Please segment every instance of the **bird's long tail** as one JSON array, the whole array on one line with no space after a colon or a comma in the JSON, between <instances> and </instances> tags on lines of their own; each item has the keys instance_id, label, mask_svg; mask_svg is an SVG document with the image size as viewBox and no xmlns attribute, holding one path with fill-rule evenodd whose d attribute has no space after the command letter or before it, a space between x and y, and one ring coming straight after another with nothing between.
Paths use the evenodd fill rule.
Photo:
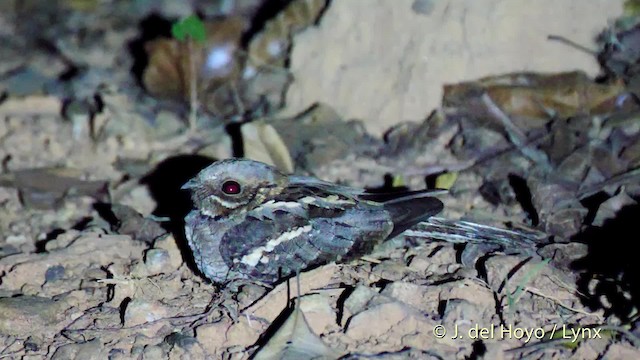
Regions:
<instances>
[{"instance_id":1,"label":"bird's long tail","mask_svg":"<svg viewBox=\"0 0 640 360\"><path fill-rule=\"evenodd\" d=\"M436 240L454 243L465 243L473 245L467 247L475 249L472 254L463 255L463 260L477 257L477 253L495 250L512 254L534 254L539 246L548 242L548 235L539 231L521 229L515 230L504 229L482 224L459 220L450 220L439 217L431 217L427 220L419 223L403 233L406 238L418 241L431 241Z\"/></svg>"}]
</instances>

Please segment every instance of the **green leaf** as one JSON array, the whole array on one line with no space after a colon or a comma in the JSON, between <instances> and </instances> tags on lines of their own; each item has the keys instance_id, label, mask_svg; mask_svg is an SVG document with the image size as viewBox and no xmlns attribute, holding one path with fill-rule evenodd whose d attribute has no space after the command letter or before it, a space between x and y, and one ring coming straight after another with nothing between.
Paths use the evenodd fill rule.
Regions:
<instances>
[{"instance_id":1,"label":"green leaf","mask_svg":"<svg viewBox=\"0 0 640 360\"><path fill-rule=\"evenodd\" d=\"M527 272L523 277L521 282L517 286L515 292L511 295L507 294L507 299L510 310L511 308L512 310L515 304L515 300L519 298L520 294L525 290L525 286L529 283L531 279L535 276L549 263L551 259L550 258L544 259L540 262L531 267L530 271Z\"/></svg>"},{"instance_id":2,"label":"green leaf","mask_svg":"<svg viewBox=\"0 0 640 360\"><path fill-rule=\"evenodd\" d=\"M171 31L173 37L180 41L184 41L188 36L198 42L204 42L206 38L206 33L204 24L196 15L192 15L184 19L173 24Z\"/></svg>"},{"instance_id":3,"label":"green leaf","mask_svg":"<svg viewBox=\"0 0 640 360\"><path fill-rule=\"evenodd\" d=\"M453 172L451 173L444 173L438 176L437 177L435 183L435 188L440 189L451 189L457 179L458 174L457 172Z\"/></svg>"}]
</instances>

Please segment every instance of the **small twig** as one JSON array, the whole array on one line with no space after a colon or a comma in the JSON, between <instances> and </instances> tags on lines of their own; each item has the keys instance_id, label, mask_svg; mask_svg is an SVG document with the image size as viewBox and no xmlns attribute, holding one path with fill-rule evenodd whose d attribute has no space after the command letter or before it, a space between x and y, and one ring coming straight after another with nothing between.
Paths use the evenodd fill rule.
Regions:
<instances>
[{"instance_id":1,"label":"small twig","mask_svg":"<svg viewBox=\"0 0 640 360\"><path fill-rule=\"evenodd\" d=\"M557 35L549 35L547 39L553 41L557 41L564 44L584 52L592 56L597 56L598 52L576 43L564 37Z\"/></svg>"},{"instance_id":2,"label":"small twig","mask_svg":"<svg viewBox=\"0 0 640 360\"><path fill-rule=\"evenodd\" d=\"M508 354L514 353L518 353L526 351L535 351L567 343L567 339L557 338L532 344L528 344L523 346L505 350L504 352Z\"/></svg>"},{"instance_id":3,"label":"small twig","mask_svg":"<svg viewBox=\"0 0 640 360\"><path fill-rule=\"evenodd\" d=\"M546 275L547 278L555 284L560 287L573 294L576 294L580 296L585 299L589 298L588 297L588 296L580 291L576 288L571 286L556 276Z\"/></svg>"},{"instance_id":4,"label":"small twig","mask_svg":"<svg viewBox=\"0 0 640 360\"><path fill-rule=\"evenodd\" d=\"M506 155L514 151L522 151L517 145L512 142L504 146L497 147L488 151L482 151L475 159L453 164L441 164L433 165L423 168L407 169L406 166L401 169L393 168L389 166L379 169L375 169L375 171L380 171L396 173L400 173L406 176L427 176L440 173L444 171L453 172L462 172L472 170L500 156ZM534 146L546 140L550 137L550 132L543 135L526 140L525 145L528 147ZM371 170L369 167L362 170Z\"/></svg>"},{"instance_id":5,"label":"small twig","mask_svg":"<svg viewBox=\"0 0 640 360\"><path fill-rule=\"evenodd\" d=\"M19 341L16 339L14 339L11 343L6 346L5 347L1 352L0 350L0 357L3 357L7 355L7 354L4 353L8 350L6 349L8 349L16 343ZM18 351L20 351L19 349ZM13 353L15 353L14 351Z\"/></svg>"},{"instance_id":6,"label":"small twig","mask_svg":"<svg viewBox=\"0 0 640 360\"><path fill-rule=\"evenodd\" d=\"M559 344L565 344L570 341L568 339L562 338L556 338L549 340L540 342L506 350L505 349L505 353L518 353L526 351L534 351L558 345ZM626 336L631 343L634 347L640 347L640 339L634 334L630 331L619 326L607 325L602 325L597 327L602 330L606 330L614 332L618 332Z\"/></svg>"},{"instance_id":7,"label":"small twig","mask_svg":"<svg viewBox=\"0 0 640 360\"><path fill-rule=\"evenodd\" d=\"M26 355L26 350L27 349L23 348L14 352L1 355L0 354L0 359L7 358L20 358L19 353L22 357ZM48 353L42 352L30 352L28 353L29 357L38 356L42 356L42 358L45 358Z\"/></svg>"},{"instance_id":8,"label":"small twig","mask_svg":"<svg viewBox=\"0 0 640 360\"><path fill-rule=\"evenodd\" d=\"M531 269L524 274L524 276L519 284L517 284L516 289L513 294L507 294L508 299L508 303L510 308L518 302L523 297L526 290L526 284L528 283L549 263L550 259L545 259L540 262L533 265Z\"/></svg>"},{"instance_id":9,"label":"small twig","mask_svg":"<svg viewBox=\"0 0 640 360\"><path fill-rule=\"evenodd\" d=\"M603 321L603 317L599 314L586 312L586 311L575 308L565 304L557 298L549 295L544 294L538 290L533 288L525 287L524 290L525 291L538 296L552 301L558 305L564 308L577 313L598 318L599 321Z\"/></svg>"},{"instance_id":10,"label":"small twig","mask_svg":"<svg viewBox=\"0 0 640 360\"><path fill-rule=\"evenodd\" d=\"M231 91L232 97L238 113L242 116L244 115L246 111L239 94L238 88L235 82L236 81L230 81L229 84Z\"/></svg>"},{"instance_id":11,"label":"small twig","mask_svg":"<svg viewBox=\"0 0 640 360\"><path fill-rule=\"evenodd\" d=\"M187 41L189 54L190 76L190 103L189 126L190 130L192 134L195 134L197 129L197 116L199 104L198 104L197 81L196 69L195 62L195 57L194 50L193 41L190 37Z\"/></svg>"},{"instance_id":12,"label":"small twig","mask_svg":"<svg viewBox=\"0 0 640 360\"><path fill-rule=\"evenodd\" d=\"M361 257L358 259L364 261L369 262L375 264L380 264L382 261L378 259L372 258L374 257L366 256L366 255Z\"/></svg>"},{"instance_id":13,"label":"small twig","mask_svg":"<svg viewBox=\"0 0 640 360\"><path fill-rule=\"evenodd\" d=\"M548 158L546 154L528 145L528 141L526 136L511 120L495 103L487 93L484 93L481 98L489 113L495 117L502 124L506 131L510 141L517 147L522 154L537 164L543 166L546 170L550 171L552 167L549 162Z\"/></svg>"},{"instance_id":14,"label":"small twig","mask_svg":"<svg viewBox=\"0 0 640 360\"><path fill-rule=\"evenodd\" d=\"M618 186L629 183L636 182L640 179L640 168L636 168L627 172L617 175L598 183L578 190L577 198L581 200L589 196L602 190L603 188L614 185Z\"/></svg>"},{"instance_id":15,"label":"small twig","mask_svg":"<svg viewBox=\"0 0 640 360\"><path fill-rule=\"evenodd\" d=\"M413 169L402 171L402 174L406 176L427 176L440 173L444 171L453 172L460 172L468 169L475 165L475 162L472 160L467 160L462 162L457 163L445 164L434 164L424 168L417 169Z\"/></svg>"},{"instance_id":16,"label":"small twig","mask_svg":"<svg viewBox=\"0 0 640 360\"><path fill-rule=\"evenodd\" d=\"M526 140L526 136L497 105L486 92L481 97L482 102L484 103L491 114L497 119L498 119L505 128L509 136L511 141L519 148L525 145Z\"/></svg>"},{"instance_id":17,"label":"small twig","mask_svg":"<svg viewBox=\"0 0 640 360\"><path fill-rule=\"evenodd\" d=\"M191 315L177 316L162 318L136 325L127 327L94 328L72 329L64 329L63 332L68 333L82 333L87 331L104 332L119 332L123 331L143 329L155 324L163 322L168 322L173 326L189 323L193 324L202 319L207 317L217 308L216 303L217 298L212 298L212 299L208 306L203 313L195 314Z\"/></svg>"},{"instance_id":18,"label":"small twig","mask_svg":"<svg viewBox=\"0 0 640 360\"><path fill-rule=\"evenodd\" d=\"M634 347L639 348L640 348L640 338L638 338L635 334L630 331L619 326L609 325L604 325L599 327L600 329L618 332L626 336L629 341L631 342Z\"/></svg>"}]
</instances>

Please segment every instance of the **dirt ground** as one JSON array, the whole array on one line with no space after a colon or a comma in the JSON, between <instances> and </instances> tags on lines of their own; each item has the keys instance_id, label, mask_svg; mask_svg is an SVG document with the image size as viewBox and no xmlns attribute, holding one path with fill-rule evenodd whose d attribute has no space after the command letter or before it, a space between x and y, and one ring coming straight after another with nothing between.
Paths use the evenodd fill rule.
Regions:
<instances>
[{"instance_id":1,"label":"dirt ground","mask_svg":"<svg viewBox=\"0 0 640 360\"><path fill-rule=\"evenodd\" d=\"M640 195L640 103L636 94L640 36L633 26L613 28L613 19L635 13L621 2L595 1L525 13L501 2L419 1L377 2L376 7L354 2L308 0L276 1L273 10L258 0L172 2L168 1L60 0L44 5L35 0L0 4L0 351L0 358L108 359L369 359L520 359L605 359L640 358L637 306L640 298L640 276L632 249ZM327 264L270 288L250 283L227 289L213 285L197 271L184 238L183 220L192 205L180 186L213 161L241 155L274 164L281 169L359 187L448 188L443 218L467 220L515 231L515 236L496 244L463 244L449 238L416 239L409 235L389 241L364 258L345 264ZM560 35L594 49L598 56L552 42L553 51L525 45L527 37L501 38L483 47L481 38L467 37L484 30L493 38L508 31L489 26L515 26L524 34ZM179 42L170 36L172 22L196 13L208 20L206 42ZM190 64L211 66L210 73L198 73L199 116L192 122ZM230 62L215 68L207 55L218 49L233 49ZM357 25L371 18L390 25L380 37ZM565 14L546 29L525 25L552 14ZM510 48L512 44L545 52L544 61ZM525 251L518 234L535 240L535 251ZM270 53L272 43L291 51ZM431 23L440 20L442 35Z\"/></svg>"}]
</instances>

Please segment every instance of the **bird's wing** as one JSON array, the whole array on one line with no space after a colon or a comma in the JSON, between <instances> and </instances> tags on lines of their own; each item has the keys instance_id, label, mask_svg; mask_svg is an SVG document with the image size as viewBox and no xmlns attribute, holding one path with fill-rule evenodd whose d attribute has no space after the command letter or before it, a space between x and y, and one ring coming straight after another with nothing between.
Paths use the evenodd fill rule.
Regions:
<instances>
[{"instance_id":1,"label":"bird's wing","mask_svg":"<svg viewBox=\"0 0 640 360\"><path fill-rule=\"evenodd\" d=\"M230 278L247 275L251 278L271 282L290 276L299 271L331 262L345 260L364 255L372 250L374 246L388 237L393 227L389 214L382 206L362 203L350 197L332 193L319 193L306 187L290 186L281 193L248 212L244 220L227 231L222 239L220 249L222 256L231 267Z\"/></svg>"},{"instance_id":2,"label":"bird's wing","mask_svg":"<svg viewBox=\"0 0 640 360\"><path fill-rule=\"evenodd\" d=\"M337 184L312 177L300 176L290 176L289 178L290 184L292 188L301 187L317 189L321 191L328 192L337 192L350 195L351 196L362 194L366 192L366 190L359 188L351 187Z\"/></svg>"},{"instance_id":3,"label":"bird's wing","mask_svg":"<svg viewBox=\"0 0 640 360\"><path fill-rule=\"evenodd\" d=\"M441 212L444 206L442 202L433 195L440 195L443 191L425 190L418 191L413 191L383 194L374 194L368 193L360 196L360 198L365 198L381 202L384 208L389 214L394 224L393 232L388 236L393 237Z\"/></svg>"},{"instance_id":4,"label":"bird's wing","mask_svg":"<svg viewBox=\"0 0 640 360\"><path fill-rule=\"evenodd\" d=\"M301 192L306 192L318 199L318 202L324 201L328 206L341 204L346 201L363 201L381 204L389 214L395 227L389 237L395 236L436 214L440 213L443 209L443 203L435 196L447 194L447 190L436 189L430 190L387 192L371 192L366 190L339 185L314 178L304 177L292 177L292 186L288 189L297 189Z\"/></svg>"}]
</instances>

